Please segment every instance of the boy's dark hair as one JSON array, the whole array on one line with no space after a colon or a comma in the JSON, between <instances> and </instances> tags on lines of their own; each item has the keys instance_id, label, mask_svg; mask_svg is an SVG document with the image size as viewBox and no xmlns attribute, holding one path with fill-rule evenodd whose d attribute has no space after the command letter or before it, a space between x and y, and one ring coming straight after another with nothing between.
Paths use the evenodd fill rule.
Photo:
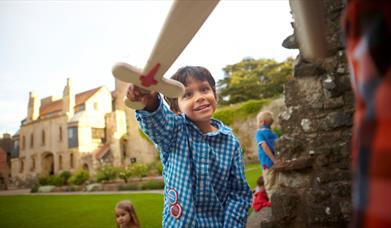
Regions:
<instances>
[{"instance_id":1,"label":"boy's dark hair","mask_svg":"<svg viewBox=\"0 0 391 228\"><path fill-rule=\"evenodd\" d=\"M205 68L200 66L184 66L186 67L179 68L175 74L170 78L172 79L181 82L182 84L186 86L187 84L187 80L191 77L200 81L207 81L211 87L214 93L215 97L217 97L216 94L215 81L213 77L209 71ZM169 105L171 110L172 111L176 113L180 113L179 107L178 104L178 98L172 98L164 97L164 98Z\"/></svg>"},{"instance_id":2,"label":"boy's dark hair","mask_svg":"<svg viewBox=\"0 0 391 228\"><path fill-rule=\"evenodd\" d=\"M264 181L263 176L260 176L257 180L257 186L264 186Z\"/></svg>"}]
</instances>

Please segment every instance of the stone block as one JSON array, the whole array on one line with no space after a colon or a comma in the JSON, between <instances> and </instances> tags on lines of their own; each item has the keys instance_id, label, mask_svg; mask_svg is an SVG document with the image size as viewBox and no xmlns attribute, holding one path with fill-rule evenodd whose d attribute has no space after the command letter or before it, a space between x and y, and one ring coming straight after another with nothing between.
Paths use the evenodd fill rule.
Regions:
<instances>
[{"instance_id":1,"label":"stone block","mask_svg":"<svg viewBox=\"0 0 391 228\"><path fill-rule=\"evenodd\" d=\"M294 220L297 216L298 212L299 199L299 195L294 191L295 190L283 188L273 194L271 199L272 203L272 220L274 221L278 221L278 223L289 223Z\"/></svg>"}]
</instances>

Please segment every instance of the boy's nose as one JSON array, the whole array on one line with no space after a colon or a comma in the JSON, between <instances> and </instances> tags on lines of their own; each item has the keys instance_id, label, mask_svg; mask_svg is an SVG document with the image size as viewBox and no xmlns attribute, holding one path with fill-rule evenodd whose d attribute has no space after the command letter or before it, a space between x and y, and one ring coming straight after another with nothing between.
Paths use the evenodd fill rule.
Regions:
<instances>
[{"instance_id":1,"label":"boy's nose","mask_svg":"<svg viewBox=\"0 0 391 228\"><path fill-rule=\"evenodd\" d=\"M203 94L199 93L197 93L196 96L196 101L203 101L205 98Z\"/></svg>"}]
</instances>

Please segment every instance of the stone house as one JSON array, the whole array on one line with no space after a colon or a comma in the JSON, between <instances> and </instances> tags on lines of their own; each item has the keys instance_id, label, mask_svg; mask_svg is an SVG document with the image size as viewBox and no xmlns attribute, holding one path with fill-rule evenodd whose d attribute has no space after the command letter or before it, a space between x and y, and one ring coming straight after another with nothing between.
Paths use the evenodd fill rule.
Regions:
<instances>
[{"instance_id":1,"label":"stone house","mask_svg":"<svg viewBox=\"0 0 391 228\"><path fill-rule=\"evenodd\" d=\"M39 102L35 93L30 91L27 116L22 122L18 133L13 136L14 151L11 161L11 179L17 185L29 185L29 180L33 180L38 176L45 176L58 174L64 171L72 172L82 169L87 170L93 177L98 168L105 164L111 164L115 166L123 166L135 161L148 163L154 161L156 152L153 146L144 139L138 130L138 126L134 119L134 114L124 106L122 97L118 97L118 90L117 85L114 92L110 92L107 87L103 86L76 94L74 93L71 79L68 79L61 98L51 96L43 99Z\"/></svg>"},{"instance_id":2,"label":"stone house","mask_svg":"<svg viewBox=\"0 0 391 228\"><path fill-rule=\"evenodd\" d=\"M12 142L11 135L6 133L4 133L0 138L0 190L5 189L7 189L7 185L9 177L10 171L10 158L12 147Z\"/></svg>"}]
</instances>

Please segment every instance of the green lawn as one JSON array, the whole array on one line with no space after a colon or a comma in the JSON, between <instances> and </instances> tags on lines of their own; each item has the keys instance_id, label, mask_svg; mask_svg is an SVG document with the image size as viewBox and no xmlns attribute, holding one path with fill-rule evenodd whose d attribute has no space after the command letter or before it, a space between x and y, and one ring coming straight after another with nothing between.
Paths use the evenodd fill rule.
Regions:
<instances>
[{"instance_id":1,"label":"green lawn","mask_svg":"<svg viewBox=\"0 0 391 228\"><path fill-rule=\"evenodd\" d=\"M0 196L0 227L13 228L115 228L114 213L114 207L117 202L124 199L128 199L132 201L135 206L142 227L161 227L161 223L163 206L163 195L159 194L138 194L95 195L34 195L12 196ZM256 164L250 164L245 166L245 174L248 182L251 188L255 188L257 178L261 175L260 166L257 162Z\"/></svg>"},{"instance_id":2,"label":"green lawn","mask_svg":"<svg viewBox=\"0 0 391 228\"><path fill-rule=\"evenodd\" d=\"M251 189L254 189L256 186L256 182L258 178L258 177L262 175L261 168L259 163L254 163L256 164L247 164L245 167L245 172L246 178Z\"/></svg>"},{"instance_id":3,"label":"green lawn","mask_svg":"<svg viewBox=\"0 0 391 228\"><path fill-rule=\"evenodd\" d=\"M142 227L161 227L162 212L163 206L163 195L159 194L122 194L118 195L40 195L18 196L0 196L0 227L9 228L115 228L114 209L116 202L125 199L131 200L134 204Z\"/></svg>"}]
</instances>

